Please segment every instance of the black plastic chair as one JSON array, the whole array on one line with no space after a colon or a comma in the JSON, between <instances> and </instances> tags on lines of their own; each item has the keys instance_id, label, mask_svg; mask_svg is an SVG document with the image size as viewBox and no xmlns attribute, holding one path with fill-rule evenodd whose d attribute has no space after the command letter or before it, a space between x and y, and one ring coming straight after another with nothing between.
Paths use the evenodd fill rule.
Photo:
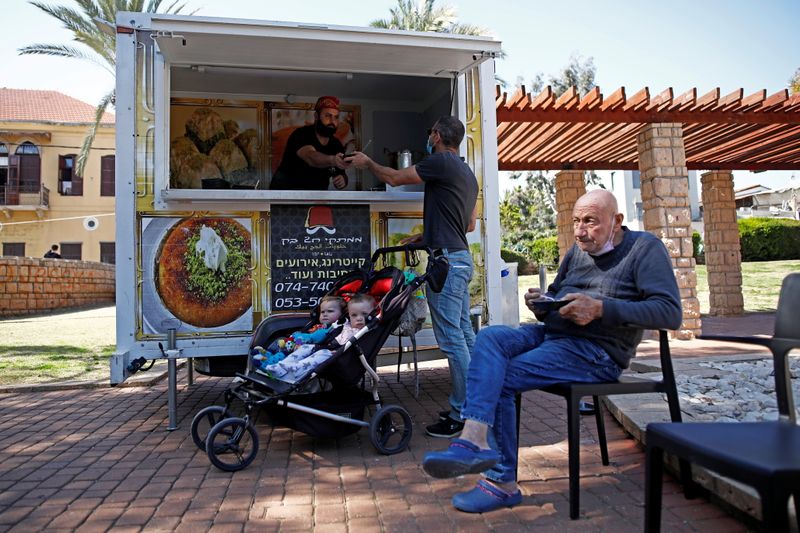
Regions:
<instances>
[{"instance_id":1,"label":"black plastic chair","mask_svg":"<svg viewBox=\"0 0 800 533\"><path fill-rule=\"evenodd\" d=\"M666 393L671 421L682 422L670 351L668 334L667 330L659 330L660 357L662 372L662 380L653 380L625 374L617 382L595 383L585 383L569 382L552 385L540 390L563 397L567 402L570 518L574 520L579 517L580 503L580 470L579 405L582 398L590 396L593 398L596 423L601 453L602 464L608 466L609 460L604 422L604 409L600 397L612 395L652 393ZM683 479L691 479L690 465L684 461L680 466ZM521 395L517 395L517 444L519 448L519 421L521 406Z\"/></svg>"},{"instance_id":2,"label":"black plastic chair","mask_svg":"<svg viewBox=\"0 0 800 533\"><path fill-rule=\"evenodd\" d=\"M762 507L762 527L764 531L788 531L788 497L793 494L800 528L800 427L796 423L796 414L792 394L787 356L792 349L800 348L800 273L792 273L783 280L777 311L774 336L770 338L724 336L700 336L699 338L761 345L772 351L779 421L740 423L726 423L648 424L646 435L647 454L646 465L645 531L660 531L662 484L663 454L668 453L702 466L755 488L760 495Z\"/></svg>"}]
</instances>

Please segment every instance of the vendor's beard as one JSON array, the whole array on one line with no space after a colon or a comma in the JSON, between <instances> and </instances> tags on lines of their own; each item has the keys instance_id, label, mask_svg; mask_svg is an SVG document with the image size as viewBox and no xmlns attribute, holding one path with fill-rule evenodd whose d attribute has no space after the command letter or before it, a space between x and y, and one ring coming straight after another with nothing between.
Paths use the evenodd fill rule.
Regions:
<instances>
[{"instance_id":1,"label":"vendor's beard","mask_svg":"<svg viewBox=\"0 0 800 533\"><path fill-rule=\"evenodd\" d=\"M323 137L327 137L328 138L334 135L337 129L336 126L330 125L324 125L321 121L317 120L315 123L315 130L317 134Z\"/></svg>"}]
</instances>

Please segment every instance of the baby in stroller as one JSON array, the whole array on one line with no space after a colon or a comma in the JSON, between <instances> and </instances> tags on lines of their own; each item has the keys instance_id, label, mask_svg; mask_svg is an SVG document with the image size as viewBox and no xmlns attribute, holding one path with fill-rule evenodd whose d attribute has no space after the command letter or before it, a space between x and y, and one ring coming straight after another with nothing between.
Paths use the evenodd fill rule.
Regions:
<instances>
[{"instance_id":1,"label":"baby in stroller","mask_svg":"<svg viewBox=\"0 0 800 533\"><path fill-rule=\"evenodd\" d=\"M319 309L319 323L304 331L296 331L287 337L282 337L272 342L265 351L261 346L254 347L252 356L253 368L262 370L283 360L289 355L299 350L307 356L315 344L322 343L331 331L338 326L339 319L343 316L346 305L344 299L338 296L329 295L322 298Z\"/></svg>"},{"instance_id":2,"label":"baby in stroller","mask_svg":"<svg viewBox=\"0 0 800 533\"><path fill-rule=\"evenodd\" d=\"M289 349L290 354L286 355L281 351L267 355L259 354L253 356L256 371L288 383L295 383L333 355L332 351L344 345L360 330L365 326L369 315L375 307L375 299L368 294L354 294L346 306L349 319L340 327L338 323L342 313L343 298L336 296L326 296L320 303L320 325L314 326L310 333L296 332L283 342L283 350ZM329 343L325 342L331 332L341 327L340 333ZM272 344L280 343L282 339ZM296 344L292 349L291 344Z\"/></svg>"}]
</instances>

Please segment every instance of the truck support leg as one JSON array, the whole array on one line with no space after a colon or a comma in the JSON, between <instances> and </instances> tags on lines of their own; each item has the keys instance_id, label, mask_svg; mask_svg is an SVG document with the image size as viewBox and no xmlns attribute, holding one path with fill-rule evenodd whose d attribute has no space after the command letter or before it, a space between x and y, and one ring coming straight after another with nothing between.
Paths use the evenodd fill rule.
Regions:
<instances>
[{"instance_id":1,"label":"truck support leg","mask_svg":"<svg viewBox=\"0 0 800 533\"><path fill-rule=\"evenodd\" d=\"M178 353L176 349L176 330L172 327L168 332L168 348L167 352L168 356L168 408L169 424L167 430L172 431L177 429L177 376L176 357Z\"/></svg>"}]
</instances>

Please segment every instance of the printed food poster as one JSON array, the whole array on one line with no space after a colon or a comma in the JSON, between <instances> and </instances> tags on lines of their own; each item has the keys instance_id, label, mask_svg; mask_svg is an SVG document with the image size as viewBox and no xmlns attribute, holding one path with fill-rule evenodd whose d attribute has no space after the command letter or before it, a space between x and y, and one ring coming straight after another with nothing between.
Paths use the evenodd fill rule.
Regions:
<instances>
[{"instance_id":1,"label":"printed food poster","mask_svg":"<svg viewBox=\"0 0 800 533\"><path fill-rule=\"evenodd\" d=\"M170 111L170 187L181 189L199 189L256 188L261 181L261 160L263 147L258 122L258 109L254 107L172 104Z\"/></svg>"},{"instance_id":2,"label":"printed food poster","mask_svg":"<svg viewBox=\"0 0 800 533\"><path fill-rule=\"evenodd\" d=\"M252 266L251 221L247 218L203 217L180 218L174 217L143 217L142 222L142 329L144 334L163 334L173 327L179 332L220 332L251 331L253 327L252 310Z\"/></svg>"},{"instance_id":3,"label":"printed food poster","mask_svg":"<svg viewBox=\"0 0 800 533\"><path fill-rule=\"evenodd\" d=\"M287 205L272 205L270 218L271 311L307 310L314 307L338 278L351 271L363 268L369 262L371 251L369 206Z\"/></svg>"}]
</instances>

